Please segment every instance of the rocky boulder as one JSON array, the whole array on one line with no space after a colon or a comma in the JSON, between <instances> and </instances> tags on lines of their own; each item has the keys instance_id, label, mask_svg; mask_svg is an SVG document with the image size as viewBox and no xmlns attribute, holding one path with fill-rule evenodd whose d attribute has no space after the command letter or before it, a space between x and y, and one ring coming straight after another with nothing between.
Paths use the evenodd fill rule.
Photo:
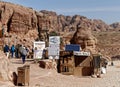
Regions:
<instances>
[{"instance_id":1,"label":"rocky boulder","mask_svg":"<svg viewBox=\"0 0 120 87\"><path fill-rule=\"evenodd\" d=\"M92 30L87 28L80 26L82 25L78 25L77 30L74 35L72 39L71 38L71 43L74 44L79 44L80 45L82 50L88 50L92 52L92 53L96 53L96 46L97 42L96 38L92 35L91 31Z\"/></svg>"},{"instance_id":2,"label":"rocky boulder","mask_svg":"<svg viewBox=\"0 0 120 87\"><path fill-rule=\"evenodd\" d=\"M11 73L9 65L10 65L10 61L9 60L1 50L0 52L0 81L12 81L12 73Z\"/></svg>"}]
</instances>

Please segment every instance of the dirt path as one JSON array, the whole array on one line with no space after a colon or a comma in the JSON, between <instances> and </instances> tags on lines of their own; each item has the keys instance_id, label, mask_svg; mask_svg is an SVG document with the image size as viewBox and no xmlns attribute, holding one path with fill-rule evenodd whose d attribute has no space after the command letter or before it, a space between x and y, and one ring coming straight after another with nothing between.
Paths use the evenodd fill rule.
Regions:
<instances>
[{"instance_id":1,"label":"dirt path","mask_svg":"<svg viewBox=\"0 0 120 87\"><path fill-rule=\"evenodd\" d=\"M84 77L77 77L70 75L68 76L59 74L54 70L49 70L40 68L38 64L35 64L31 61L25 63L30 65L30 86L32 86L32 87L36 85L42 87L120 87L120 61L116 61L114 62L114 66L108 66L107 70L107 74L102 75L102 78L98 78ZM11 70L16 71L17 69L17 67L23 66L22 61L18 59L12 59L10 60L11 62Z\"/></svg>"}]
</instances>

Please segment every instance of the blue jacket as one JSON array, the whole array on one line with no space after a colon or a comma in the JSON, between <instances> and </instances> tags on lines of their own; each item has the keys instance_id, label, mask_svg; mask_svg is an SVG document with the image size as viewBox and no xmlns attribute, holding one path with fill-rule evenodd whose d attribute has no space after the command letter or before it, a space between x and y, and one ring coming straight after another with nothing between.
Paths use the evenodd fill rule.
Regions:
<instances>
[{"instance_id":1,"label":"blue jacket","mask_svg":"<svg viewBox=\"0 0 120 87\"><path fill-rule=\"evenodd\" d=\"M4 50L4 52L9 52L9 46L7 45L5 45Z\"/></svg>"},{"instance_id":2,"label":"blue jacket","mask_svg":"<svg viewBox=\"0 0 120 87\"><path fill-rule=\"evenodd\" d=\"M15 49L14 45L12 45L11 50L11 52L15 52Z\"/></svg>"}]
</instances>

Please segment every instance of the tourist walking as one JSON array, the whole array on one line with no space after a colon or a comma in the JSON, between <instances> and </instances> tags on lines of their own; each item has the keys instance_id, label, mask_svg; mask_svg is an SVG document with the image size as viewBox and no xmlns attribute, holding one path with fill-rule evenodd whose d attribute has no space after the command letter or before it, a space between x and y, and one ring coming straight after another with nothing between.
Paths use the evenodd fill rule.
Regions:
<instances>
[{"instance_id":1,"label":"tourist walking","mask_svg":"<svg viewBox=\"0 0 120 87\"><path fill-rule=\"evenodd\" d=\"M8 45L6 44L4 47L4 52L6 55L8 59L9 56L9 50L10 50Z\"/></svg>"},{"instance_id":2,"label":"tourist walking","mask_svg":"<svg viewBox=\"0 0 120 87\"><path fill-rule=\"evenodd\" d=\"M13 44L11 47L11 56L13 59L15 51L15 46Z\"/></svg>"},{"instance_id":3,"label":"tourist walking","mask_svg":"<svg viewBox=\"0 0 120 87\"><path fill-rule=\"evenodd\" d=\"M20 44L18 48L18 58L20 58L22 54L22 48L24 47Z\"/></svg>"},{"instance_id":4,"label":"tourist walking","mask_svg":"<svg viewBox=\"0 0 120 87\"><path fill-rule=\"evenodd\" d=\"M18 53L19 48L19 44L18 43L15 47L15 57L18 58L19 58Z\"/></svg>"},{"instance_id":5,"label":"tourist walking","mask_svg":"<svg viewBox=\"0 0 120 87\"><path fill-rule=\"evenodd\" d=\"M21 50L21 54L23 65L25 62L25 60L27 55L27 51L25 47L23 46Z\"/></svg>"}]
</instances>

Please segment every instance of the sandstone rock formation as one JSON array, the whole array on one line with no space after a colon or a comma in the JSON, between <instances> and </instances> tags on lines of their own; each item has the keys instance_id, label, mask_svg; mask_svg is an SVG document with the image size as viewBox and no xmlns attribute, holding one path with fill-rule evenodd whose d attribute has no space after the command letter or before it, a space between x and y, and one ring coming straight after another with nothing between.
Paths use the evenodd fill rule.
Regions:
<instances>
[{"instance_id":1,"label":"sandstone rock formation","mask_svg":"<svg viewBox=\"0 0 120 87\"><path fill-rule=\"evenodd\" d=\"M115 31L120 31L120 22L115 22L117 23L114 23L110 25L113 29Z\"/></svg>"},{"instance_id":2,"label":"sandstone rock formation","mask_svg":"<svg viewBox=\"0 0 120 87\"><path fill-rule=\"evenodd\" d=\"M107 31L112 29L112 27L108 25L104 22L102 20L98 20L94 19L91 21L93 22L92 29L94 31Z\"/></svg>"},{"instance_id":3,"label":"sandstone rock formation","mask_svg":"<svg viewBox=\"0 0 120 87\"><path fill-rule=\"evenodd\" d=\"M10 45L13 44L19 43L19 42L23 44L26 43L31 43L32 45L32 41L36 39L38 37L37 33L38 35L37 26L37 18L35 14L35 11L31 9L22 7L23 6L15 5L14 5L10 3L0 2L0 12L1 10L0 17L0 27L1 25L4 29L4 35L6 38L4 39L10 39L8 40L10 41L6 40L8 41L5 40L5 43L9 43ZM23 40L26 39L28 40ZM1 30L1 26L0 28Z\"/></svg>"},{"instance_id":4,"label":"sandstone rock formation","mask_svg":"<svg viewBox=\"0 0 120 87\"><path fill-rule=\"evenodd\" d=\"M9 68L10 63L8 59L2 51L0 51L0 80L3 81L11 81L12 79L11 75L12 77L12 73L10 73L10 66Z\"/></svg>"},{"instance_id":5,"label":"sandstone rock formation","mask_svg":"<svg viewBox=\"0 0 120 87\"><path fill-rule=\"evenodd\" d=\"M96 46L97 42L96 38L92 35L91 30L92 29L88 29L86 26L86 28L81 26L82 25L78 25L77 30L74 35L72 39L71 38L71 43L74 44L79 44L81 46L81 50L85 50L86 51L87 50L93 53L96 53Z\"/></svg>"},{"instance_id":6,"label":"sandstone rock formation","mask_svg":"<svg viewBox=\"0 0 120 87\"><path fill-rule=\"evenodd\" d=\"M79 23L84 23L88 26L86 27L91 27L92 30L96 30L98 31L103 30L105 31L109 29L109 26L102 21L100 20L92 20L87 18L83 16L78 15L72 16L57 15L55 12L43 10L39 12L34 10L30 8L27 8L22 6L9 3L4 2L0 2L0 30L3 27L5 30L5 36L9 36L9 34L13 36L15 35L13 34L18 34L17 37L23 39L25 39L22 37L20 37L29 33L32 34L28 31L36 31L35 36L36 37L32 37L34 40L38 38L38 36L40 40L42 37L44 41L45 40L44 35L46 35L47 37L46 32L56 31L56 33L62 33L63 35L67 32L71 32L76 31L76 28ZM43 33L45 34L43 35L42 35ZM32 43L31 41L30 43Z\"/></svg>"}]
</instances>

